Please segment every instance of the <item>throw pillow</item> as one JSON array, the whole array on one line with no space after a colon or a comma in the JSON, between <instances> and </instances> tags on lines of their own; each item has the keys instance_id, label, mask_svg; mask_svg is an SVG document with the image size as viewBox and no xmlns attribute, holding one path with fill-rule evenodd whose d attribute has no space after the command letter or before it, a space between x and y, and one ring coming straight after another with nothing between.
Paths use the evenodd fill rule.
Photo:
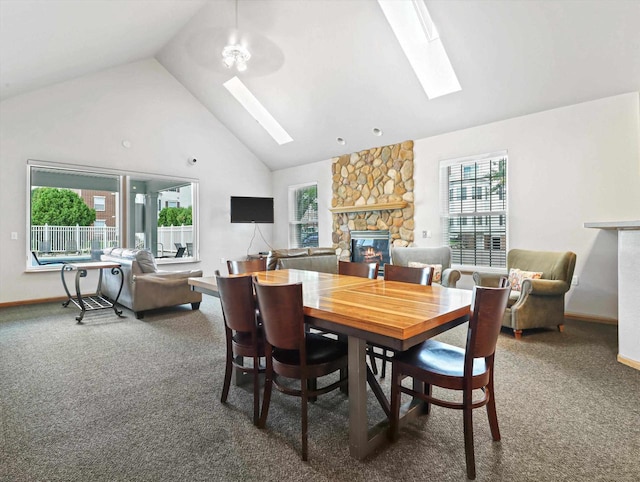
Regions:
<instances>
[{"instance_id":1,"label":"throw pillow","mask_svg":"<svg viewBox=\"0 0 640 482\"><path fill-rule=\"evenodd\" d=\"M441 283L442 271L442 264L430 264L410 261L408 264L409 267L415 267L419 268L432 267L433 269L433 274L432 281L437 283Z\"/></svg>"},{"instance_id":2,"label":"throw pillow","mask_svg":"<svg viewBox=\"0 0 640 482\"><path fill-rule=\"evenodd\" d=\"M511 285L511 289L515 291L521 291L521 284L524 279L540 279L543 273L542 272L526 271L521 270L516 268L511 268L509 271L508 280Z\"/></svg>"}]
</instances>

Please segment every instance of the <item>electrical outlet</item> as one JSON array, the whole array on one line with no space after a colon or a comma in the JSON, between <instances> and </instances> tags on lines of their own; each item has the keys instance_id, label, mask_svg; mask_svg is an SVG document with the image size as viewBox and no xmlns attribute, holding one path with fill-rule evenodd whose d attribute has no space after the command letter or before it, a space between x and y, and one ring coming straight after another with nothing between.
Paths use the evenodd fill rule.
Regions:
<instances>
[{"instance_id":1,"label":"electrical outlet","mask_svg":"<svg viewBox=\"0 0 640 482\"><path fill-rule=\"evenodd\" d=\"M571 285L574 286L578 286L579 284L579 277L577 276L573 276L572 278Z\"/></svg>"},{"instance_id":2,"label":"electrical outlet","mask_svg":"<svg viewBox=\"0 0 640 482\"><path fill-rule=\"evenodd\" d=\"M11 240L18 240L18 233L16 232L11 232Z\"/></svg>"},{"instance_id":3,"label":"electrical outlet","mask_svg":"<svg viewBox=\"0 0 640 482\"><path fill-rule=\"evenodd\" d=\"M226 261L224 257L221 257L220 260L220 264L223 265L224 265Z\"/></svg>"},{"instance_id":4,"label":"electrical outlet","mask_svg":"<svg viewBox=\"0 0 640 482\"><path fill-rule=\"evenodd\" d=\"M432 232L429 230L426 231L426 236L427 238L431 238L432 236Z\"/></svg>"},{"instance_id":5,"label":"electrical outlet","mask_svg":"<svg viewBox=\"0 0 640 482\"><path fill-rule=\"evenodd\" d=\"M425 230L423 231L422 232L422 236L423 238L427 238L427 231Z\"/></svg>"}]
</instances>

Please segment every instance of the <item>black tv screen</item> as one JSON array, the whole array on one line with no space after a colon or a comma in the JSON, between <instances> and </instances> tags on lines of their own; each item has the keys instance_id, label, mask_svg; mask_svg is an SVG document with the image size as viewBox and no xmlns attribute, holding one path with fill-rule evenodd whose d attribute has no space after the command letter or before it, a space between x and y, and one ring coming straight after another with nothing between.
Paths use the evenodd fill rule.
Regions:
<instances>
[{"instance_id":1,"label":"black tv screen","mask_svg":"<svg viewBox=\"0 0 640 482\"><path fill-rule=\"evenodd\" d=\"M259 197L247 197L231 196L230 207L231 223L273 223L274 219L273 198Z\"/></svg>"}]
</instances>

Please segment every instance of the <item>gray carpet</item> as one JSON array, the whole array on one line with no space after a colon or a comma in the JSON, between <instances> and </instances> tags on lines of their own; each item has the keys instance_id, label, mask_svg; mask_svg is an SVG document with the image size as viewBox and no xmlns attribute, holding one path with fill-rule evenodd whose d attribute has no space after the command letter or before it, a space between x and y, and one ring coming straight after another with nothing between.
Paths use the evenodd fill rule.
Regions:
<instances>
[{"instance_id":1,"label":"gray carpet","mask_svg":"<svg viewBox=\"0 0 640 482\"><path fill-rule=\"evenodd\" d=\"M227 406L219 402L223 376L224 338L218 300L206 296L199 312L185 308L150 313L141 321L125 310L126 318L118 319L109 310L87 314L84 325L75 324L75 310L55 303L0 309L0 394L1 424L0 481L97 481L302 480L319 481L466 480L461 413L434 406L433 412L402 429L399 442L385 447L363 462L348 456L348 400L339 392L328 393L310 407L309 463L300 461L299 400L274 392L266 431L252 425L251 389L232 386ZM516 342L510 334L501 333L497 352L496 395L502 442L492 443L484 409L474 411L477 480L534 481L636 481L640 479L640 372L615 362L617 343L616 327L568 320L565 333L539 331ZM462 346L466 325L438 337ZM375 418L383 415L371 394L369 412Z\"/></svg>"}]
</instances>

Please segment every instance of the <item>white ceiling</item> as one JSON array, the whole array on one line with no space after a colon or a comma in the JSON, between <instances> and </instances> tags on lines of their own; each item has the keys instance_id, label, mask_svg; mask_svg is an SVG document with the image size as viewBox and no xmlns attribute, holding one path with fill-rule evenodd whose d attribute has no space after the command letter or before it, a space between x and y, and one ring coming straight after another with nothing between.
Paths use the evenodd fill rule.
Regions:
<instances>
[{"instance_id":1,"label":"white ceiling","mask_svg":"<svg viewBox=\"0 0 640 482\"><path fill-rule=\"evenodd\" d=\"M462 91L428 101L375 0L240 0L238 26L253 56L245 73L237 74L295 140L280 147L221 86L236 73L221 66L220 53L235 25L233 0L0 0L0 93L2 99L55 83L135 60L154 57L272 170L307 163L367 148L424 137L640 89L640 0L554 1L425 0L462 87ZM383 129L383 137L373 136L373 127ZM343 137L348 144L338 145L335 137Z\"/></svg>"}]
</instances>

